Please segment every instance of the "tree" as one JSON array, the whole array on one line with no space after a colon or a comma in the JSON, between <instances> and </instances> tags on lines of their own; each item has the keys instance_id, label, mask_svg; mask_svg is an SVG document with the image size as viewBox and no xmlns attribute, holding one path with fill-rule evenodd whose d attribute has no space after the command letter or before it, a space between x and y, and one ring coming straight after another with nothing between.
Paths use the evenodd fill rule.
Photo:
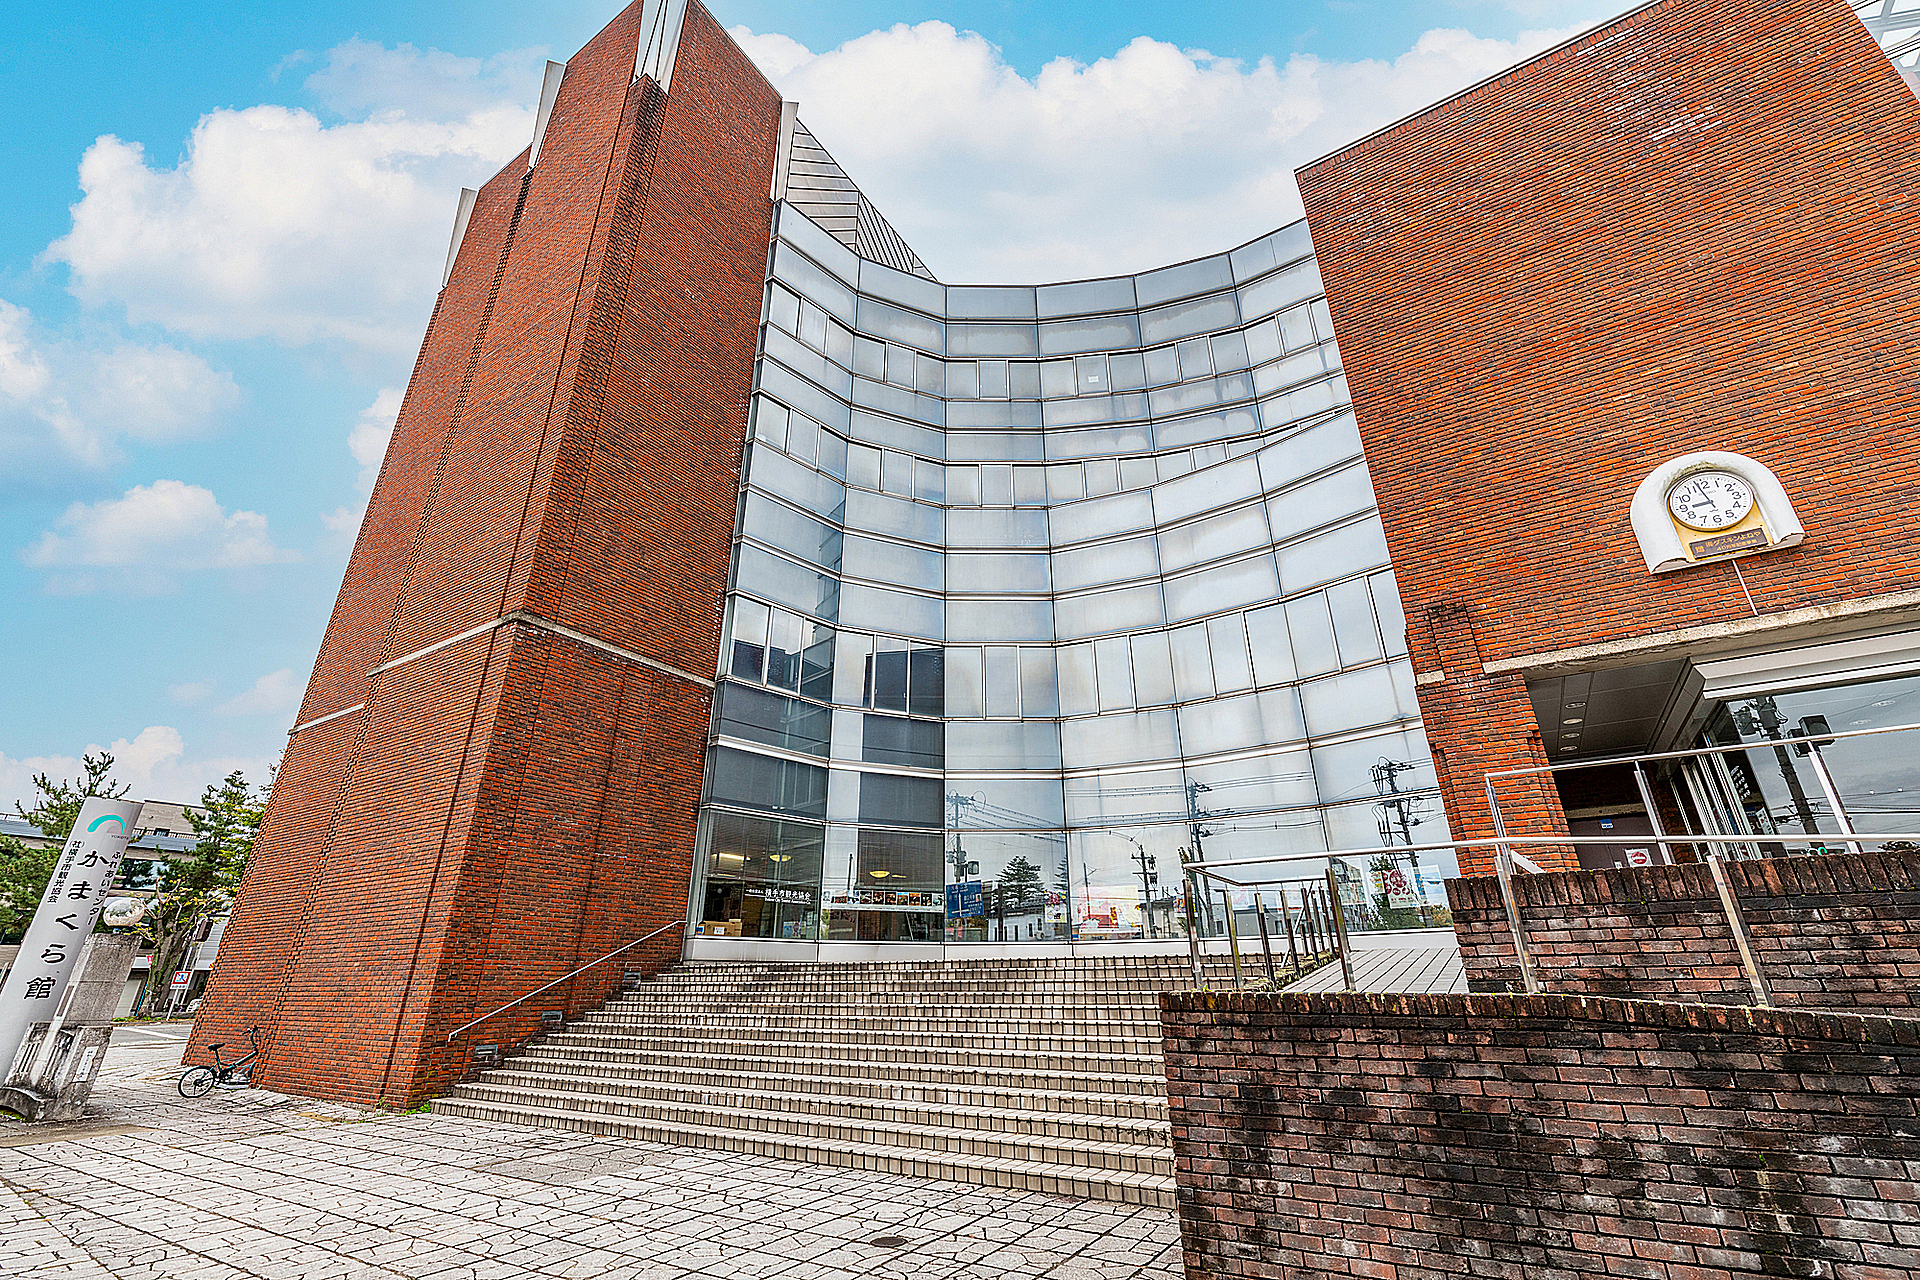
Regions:
<instances>
[{"instance_id":1,"label":"tree","mask_svg":"<svg viewBox=\"0 0 1920 1280\"><path fill-rule=\"evenodd\" d=\"M1423 927L1419 908L1393 907L1389 895L1382 890L1373 895L1373 927L1383 929L1407 929ZM1384 884L1383 876L1396 870L1399 864L1398 856L1382 854L1374 857L1369 864L1369 869L1374 875L1377 884Z\"/></svg>"},{"instance_id":2,"label":"tree","mask_svg":"<svg viewBox=\"0 0 1920 1280\"><path fill-rule=\"evenodd\" d=\"M16 800L15 811L53 843L37 848L15 838L0 836L0 942L24 933L57 862L60 848L68 836L86 799L95 795L116 800L130 789L110 778L114 758L112 753L82 754L82 776L71 781L54 781L44 772L32 777L39 798L31 810Z\"/></svg>"},{"instance_id":3,"label":"tree","mask_svg":"<svg viewBox=\"0 0 1920 1280\"><path fill-rule=\"evenodd\" d=\"M1003 900L1015 914L1027 914L1043 910L1046 902L1045 890L1039 868L1021 855L1017 855L1006 863L999 878L999 888Z\"/></svg>"},{"instance_id":4,"label":"tree","mask_svg":"<svg viewBox=\"0 0 1920 1280\"><path fill-rule=\"evenodd\" d=\"M154 948L143 1007L150 1008L160 1001L203 925L230 908L254 846L265 809L265 796L250 786L240 771L234 771L219 783L207 786L197 809L189 809L186 816L197 838L195 846L179 859L160 862L154 890L148 900L146 913L135 928Z\"/></svg>"}]
</instances>

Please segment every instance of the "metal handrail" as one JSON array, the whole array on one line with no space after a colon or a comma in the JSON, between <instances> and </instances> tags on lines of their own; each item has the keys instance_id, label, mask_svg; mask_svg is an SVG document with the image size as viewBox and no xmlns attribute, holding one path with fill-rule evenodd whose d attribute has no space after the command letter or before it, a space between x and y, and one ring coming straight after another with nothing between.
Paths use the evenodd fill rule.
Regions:
<instances>
[{"instance_id":1,"label":"metal handrail","mask_svg":"<svg viewBox=\"0 0 1920 1280\"><path fill-rule=\"evenodd\" d=\"M446 1043L450 1043L461 1033L533 997L670 930L684 927L687 922L683 919L663 926L638 939L628 943L600 958L544 985L456 1029L448 1035Z\"/></svg>"},{"instance_id":2,"label":"metal handrail","mask_svg":"<svg viewBox=\"0 0 1920 1280\"><path fill-rule=\"evenodd\" d=\"M1818 736L1793 737L1637 755L1621 755L1486 772L1483 776L1487 779L1502 778L1585 768L1743 752L1775 746L1790 746L1808 743L1824 745L1833 740L1906 731L1920 730L1920 723L1905 724L1864 729L1821 732ZM1754 836L1746 835L1741 840L1752 840Z\"/></svg>"}]
</instances>

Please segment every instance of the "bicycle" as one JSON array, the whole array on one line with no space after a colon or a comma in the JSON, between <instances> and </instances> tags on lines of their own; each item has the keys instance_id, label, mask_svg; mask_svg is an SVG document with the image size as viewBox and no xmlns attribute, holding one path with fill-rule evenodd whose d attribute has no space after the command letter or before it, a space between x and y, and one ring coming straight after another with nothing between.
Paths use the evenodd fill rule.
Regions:
<instances>
[{"instance_id":1,"label":"bicycle","mask_svg":"<svg viewBox=\"0 0 1920 1280\"><path fill-rule=\"evenodd\" d=\"M210 1066L202 1064L190 1067L180 1075L177 1087L182 1097L197 1098L204 1096L218 1084L247 1085L250 1081L251 1068L260 1055L258 1039L259 1026L247 1028L245 1033L252 1047L249 1052L230 1062L222 1062L219 1051L226 1046L224 1041L207 1046L214 1056L214 1064Z\"/></svg>"}]
</instances>

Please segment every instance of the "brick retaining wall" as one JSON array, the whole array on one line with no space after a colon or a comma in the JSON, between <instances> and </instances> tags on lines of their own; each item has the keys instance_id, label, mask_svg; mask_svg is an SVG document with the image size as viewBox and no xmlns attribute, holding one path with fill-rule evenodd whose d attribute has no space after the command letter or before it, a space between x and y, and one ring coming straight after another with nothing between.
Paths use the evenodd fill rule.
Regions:
<instances>
[{"instance_id":1,"label":"brick retaining wall","mask_svg":"<svg viewBox=\"0 0 1920 1280\"><path fill-rule=\"evenodd\" d=\"M1168 993L1162 1014L1187 1276L1309 1280L1328 1275L1407 1280L1460 1276L1545 1280L1612 1277L1713 1280L1762 1275L1826 1276L1847 1280L1917 1280L1920 1263L1920 1023L1898 1018L1569 997Z\"/></svg>"},{"instance_id":2,"label":"brick retaining wall","mask_svg":"<svg viewBox=\"0 0 1920 1280\"><path fill-rule=\"evenodd\" d=\"M1578 995L1741 1004L1753 998L1708 866L1689 864L1516 876L1513 882L1537 975L1544 991ZM1920 1006L1920 851L1791 857L1724 864L1749 928L1756 959L1778 1005L1900 1013ZM1470 991L1518 990L1519 976L1497 879L1466 879L1447 882Z\"/></svg>"}]
</instances>

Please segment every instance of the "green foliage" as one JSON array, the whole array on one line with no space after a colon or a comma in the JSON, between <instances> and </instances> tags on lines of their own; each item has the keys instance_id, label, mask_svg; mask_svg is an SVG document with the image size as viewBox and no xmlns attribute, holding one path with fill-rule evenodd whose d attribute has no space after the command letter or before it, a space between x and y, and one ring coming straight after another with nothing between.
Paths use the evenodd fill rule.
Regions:
<instances>
[{"instance_id":1,"label":"green foliage","mask_svg":"<svg viewBox=\"0 0 1920 1280\"><path fill-rule=\"evenodd\" d=\"M1036 910L1045 905L1046 894L1039 868L1023 856L1016 856L1006 864L998 880L999 890L1007 909L1019 913Z\"/></svg>"},{"instance_id":2,"label":"green foliage","mask_svg":"<svg viewBox=\"0 0 1920 1280\"><path fill-rule=\"evenodd\" d=\"M1418 908L1391 907L1389 897L1384 891L1372 895L1373 927L1381 929L1411 929L1423 927L1424 923ZM1369 864L1369 872L1378 873L1390 872L1398 866L1398 858L1383 854L1374 857Z\"/></svg>"},{"instance_id":3,"label":"green foliage","mask_svg":"<svg viewBox=\"0 0 1920 1280\"><path fill-rule=\"evenodd\" d=\"M147 900L147 912L134 929L154 946L145 1005L163 1000L173 973L181 966L202 924L230 909L249 860L265 810L265 795L251 787L239 770L206 789L197 808L186 812L198 841L183 857L160 862L156 887Z\"/></svg>"},{"instance_id":4,"label":"green foliage","mask_svg":"<svg viewBox=\"0 0 1920 1280\"><path fill-rule=\"evenodd\" d=\"M19 940L37 907L56 864L61 845L68 836L86 799L95 795L113 799L126 795L128 788L115 782L110 776L114 758L111 753L82 755L82 776L71 781L54 781L44 772L33 776L38 799L31 809L15 801L15 811L54 843L38 848L18 839L0 836L0 942Z\"/></svg>"}]
</instances>

